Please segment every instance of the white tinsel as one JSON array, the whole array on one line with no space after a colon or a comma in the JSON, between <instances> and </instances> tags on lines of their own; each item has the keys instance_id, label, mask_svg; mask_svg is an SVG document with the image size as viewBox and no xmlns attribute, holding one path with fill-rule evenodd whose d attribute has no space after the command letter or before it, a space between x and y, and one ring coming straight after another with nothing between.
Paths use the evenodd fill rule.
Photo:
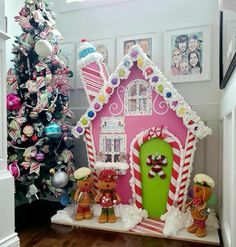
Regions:
<instances>
[{"instance_id":1,"label":"white tinsel","mask_svg":"<svg viewBox=\"0 0 236 247\"><path fill-rule=\"evenodd\" d=\"M178 235L178 234L181 229L186 228L191 225L192 221L190 210L189 210L185 213L181 212L178 207L171 206L167 212L163 215L161 216L161 220L166 222L165 223L163 230L164 237L165 236L174 236ZM214 210L212 208L206 222L206 226L212 227L218 229L219 227L219 223Z\"/></svg>"},{"instance_id":2,"label":"white tinsel","mask_svg":"<svg viewBox=\"0 0 236 247\"><path fill-rule=\"evenodd\" d=\"M126 230L129 230L133 228L138 224L144 219L148 217L147 211L142 209L138 209L136 206L119 204L114 207L115 214L116 216L121 218L123 225ZM92 212L95 217L99 217L101 213L101 206L98 204L96 204L91 207Z\"/></svg>"}]
</instances>

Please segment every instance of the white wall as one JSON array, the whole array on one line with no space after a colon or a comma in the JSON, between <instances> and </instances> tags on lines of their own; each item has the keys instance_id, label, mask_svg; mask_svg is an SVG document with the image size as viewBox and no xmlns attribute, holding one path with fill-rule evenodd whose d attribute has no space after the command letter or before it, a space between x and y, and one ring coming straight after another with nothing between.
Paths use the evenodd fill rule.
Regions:
<instances>
[{"instance_id":1,"label":"white wall","mask_svg":"<svg viewBox=\"0 0 236 247\"><path fill-rule=\"evenodd\" d=\"M129 1L95 8L83 9L79 11L60 13L58 0L54 0L55 4L54 8L57 14L57 27L64 37L64 42L77 42L82 38L94 39L111 38L115 38L119 36L153 32L159 31L160 35L159 43L160 47L160 54L158 54L158 65L163 71L163 34L166 30L210 24L211 26L211 46L207 48L211 50L211 80L202 82L179 83L175 85L177 89L192 106L206 123L213 129L213 136L199 142L195 158L193 174L200 172L206 172L216 180L216 184L220 183L220 176L218 172L218 124L219 114L218 106L220 94L219 87L218 58L219 44L218 40L219 30L218 2L216 0L212 1L200 0L143 0ZM71 105L78 118L85 110L88 104L83 90L73 90L71 93ZM75 141L76 147L75 157L78 164L76 164L81 166L86 164L85 147L81 139ZM218 185L215 191L221 198L219 185Z\"/></svg>"},{"instance_id":2,"label":"white wall","mask_svg":"<svg viewBox=\"0 0 236 247\"><path fill-rule=\"evenodd\" d=\"M222 97L220 104L220 118L222 122L223 136L222 146L220 150L222 158L222 168L223 180L222 184L223 188L222 199L222 208L221 217L222 233L225 247L232 247L236 246L236 238L235 234L236 230L236 214L235 210L236 200L236 195L235 188L236 184L235 180L236 176L236 137L236 100L235 96L236 88L236 69L232 75L226 87L223 92Z\"/></svg>"},{"instance_id":3,"label":"white wall","mask_svg":"<svg viewBox=\"0 0 236 247\"><path fill-rule=\"evenodd\" d=\"M160 42L161 54L157 54L160 58L158 64L162 70L163 66L163 31L172 29L210 24L212 28L212 40L210 49L212 53L211 59L212 63L212 67L211 80L206 82L194 82L175 85L190 104L218 104L219 97L218 82L218 6L218 2L201 0L197 1L193 0L140 0L124 2L95 8L84 9L80 11L68 12L59 14L59 4L56 0L55 9L58 15L57 22L58 28L64 37L64 41L69 42L75 42L84 37L91 39L108 38L114 38L119 36L159 31L161 35L159 42ZM74 107L79 104L82 108L86 105L82 97L78 103L78 91L74 96L72 102Z\"/></svg>"},{"instance_id":4,"label":"white wall","mask_svg":"<svg viewBox=\"0 0 236 247\"><path fill-rule=\"evenodd\" d=\"M14 44L14 40L15 36L19 36L22 32L22 31L18 23L14 21L14 17L17 16L20 10L24 5L24 0L16 0L18 1L12 0L9 0L5 1L5 15L7 16L8 24L8 34L10 37L10 38L6 43L6 66L7 70L14 65L9 61L13 58L13 55L11 54L12 46L13 42Z\"/></svg>"},{"instance_id":5,"label":"white wall","mask_svg":"<svg viewBox=\"0 0 236 247\"><path fill-rule=\"evenodd\" d=\"M5 17L4 8L4 1L0 1L0 29L1 31L5 31L4 28L4 15Z\"/></svg>"}]
</instances>

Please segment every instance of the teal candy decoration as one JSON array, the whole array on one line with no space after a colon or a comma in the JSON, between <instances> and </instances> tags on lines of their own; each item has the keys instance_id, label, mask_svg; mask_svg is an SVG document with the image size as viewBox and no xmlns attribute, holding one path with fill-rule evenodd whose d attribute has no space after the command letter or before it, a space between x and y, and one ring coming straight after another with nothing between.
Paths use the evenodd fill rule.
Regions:
<instances>
[{"instance_id":1,"label":"teal candy decoration","mask_svg":"<svg viewBox=\"0 0 236 247\"><path fill-rule=\"evenodd\" d=\"M47 125L44 130L46 136L50 138L58 138L62 135L62 131L60 125L56 123L51 123Z\"/></svg>"},{"instance_id":2,"label":"teal candy decoration","mask_svg":"<svg viewBox=\"0 0 236 247\"><path fill-rule=\"evenodd\" d=\"M217 198L216 194L213 193L207 202L207 204L209 207L213 207L216 206L217 202Z\"/></svg>"},{"instance_id":3,"label":"teal candy decoration","mask_svg":"<svg viewBox=\"0 0 236 247\"><path fill-rule=\"evenodd\" d=\"M79 53L79 58L81 59L92 53L96 52L96 49L92 47L88 47L90 48L87 48L83 50Z\"/></svg>"}]
</instances>

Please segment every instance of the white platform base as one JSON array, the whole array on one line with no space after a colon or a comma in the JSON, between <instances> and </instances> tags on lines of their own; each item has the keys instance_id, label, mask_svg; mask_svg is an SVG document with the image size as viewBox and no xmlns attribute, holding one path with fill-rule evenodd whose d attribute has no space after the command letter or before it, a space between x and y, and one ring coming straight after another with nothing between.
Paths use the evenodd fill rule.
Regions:
<instances>
[{"instance_id":1,"label":"white platform base","mask_svg":"<svg viewBox=\"0 0 236 247\"><path fill-rule=\"evenodd\" d=\"M124 222L119 217L116 223L106 223L102 224L97 222L97 217L92 218L94 219L89 220L75 221L72 215L68 214L68 210L60 210L51 219L51 223L58 224L70 226L78 228L86 228L102 230L115 232L119 232L139 235L157 237L162 238L166 238L163 234L155 230L150 232L146 231L145 229L137 232L133 230L128 230L124 226ZM189 233L184 229L183 229L176 235L168 237L170 239L181 240L193 242L204 243L209 244L220 245L220 242L217 229L212 227L207 227L207 236L203 238L199 238L194 235ZM154 228L158 228L155 225ZM143 229L140 226L139 229Z\"/></svg>"}]
</instances>

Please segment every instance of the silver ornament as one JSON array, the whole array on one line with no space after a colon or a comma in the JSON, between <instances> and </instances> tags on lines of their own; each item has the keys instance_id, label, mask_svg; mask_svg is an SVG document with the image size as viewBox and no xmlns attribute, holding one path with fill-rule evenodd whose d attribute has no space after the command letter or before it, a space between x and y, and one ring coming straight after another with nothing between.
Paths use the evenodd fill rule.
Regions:
<instances>
[{"instance_id":1,"label":"silver ornament","mask_svg":"<svg viewBox=\"0 0 236 247\"><path fill-rule=\"evenodd\" d=\"M63 188L68 184L69 180L68 174L66 172L62 171L57 171L57 172L53 174L52 179L52 185L57 188Z\"/></svg>"}]
</instances>

